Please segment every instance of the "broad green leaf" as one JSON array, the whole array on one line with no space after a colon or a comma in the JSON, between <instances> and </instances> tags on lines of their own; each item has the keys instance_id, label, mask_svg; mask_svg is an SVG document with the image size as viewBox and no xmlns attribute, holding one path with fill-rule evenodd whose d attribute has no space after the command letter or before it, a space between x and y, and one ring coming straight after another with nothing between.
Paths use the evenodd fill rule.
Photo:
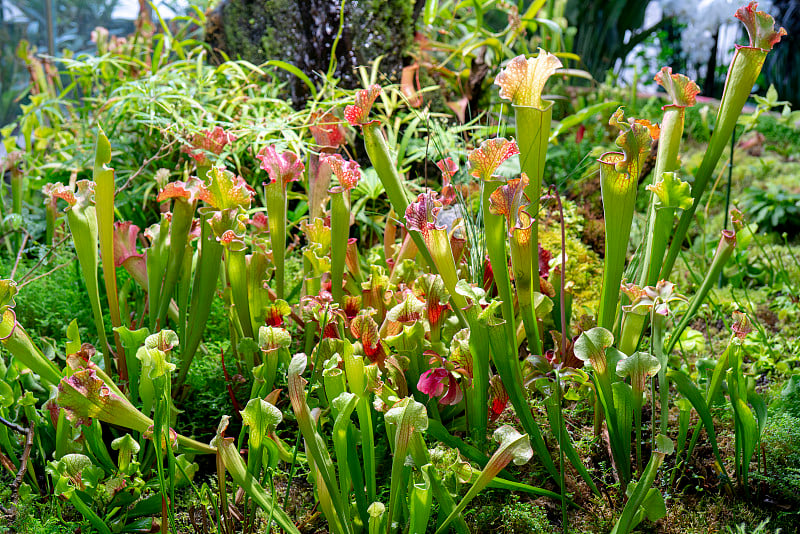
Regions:
<instances>
[{"instance_id":1,"label":"broad green leaf","mask_svg":"<svg viewBox=\"0 0 800 534\"><path fill-rule=\"evenodd\" d=\"M667 373L668 380L674 383L679 392L689 401L697 412L708 435L711 446L718 464L727 478L720 454L714 426L713 418L703 395L697 387L686 374L674 370Z\"/></svg>"},{"instance_id":2,"label":"broad green leaf","mask_svg":"<svg viewBox=\"0 0 800 534\"><path fill-rule=\"evenodd\" d=\"M587 331L583 332L575 343L574 350L575 355L581 360L587 363L591 363L594 369L599 373L604 374L607 370L605 350L613 344L614 340L613 334L607 329L600 327L595 327Z\"/></svg>"},{"instance_id":3,"label":"broad green leaf","mask_svg":"<svg viewBox=\"0 0 800 534\"><path fill-rule=\"evenodd\" d=\"M673 172L663 172L661 181L654 185L647 185L646 189L654 193L657 198L657 206L664 208L689 209L692 205L691 188L687 182L683 181Z\"/></svg>"},{"instance_id":4,"label":"broad green leaf","mask_svg":"<svg viewBox=\"0 0 800 534\"><path fill-rule=\"evenodd\" d=\"M258 333L258 343L261 350L264 351L274 350L278 348L288 348L291 344L291 336L288 331L282 328L270 326L260 326Z\"/></svg>"},{"instance_id":5,"label":"broad green leaf","mask_svg":"<svg viewBox=\"0 0 800 534\"><path fill-rule=\"evenodd\" d=\"M241 412L243 425L249 426L250 446L257 449L261 446L265 437L274 431L283 418L281 410L265 400L258 398L254 398L249 400L246 406Z\"/></svg>"},{"instance_id":6,"label":"broad green leaf","mask_svg":"<svg viewBox=\"0 0 800 534\"><path fill-rule=\"evenodd\" d=\"M666 504L660 491L656 488L651 488L648 492L641 506L643 509L648 520L654 522L666 516L667 512L666 508Z\"/></svg>"},{"instance_id":7,"label":"broad green leaf","mask_svg":"<svg viewBox=\"0 0 800 534\"><path fill-rule=\"evenodd\" d=\"M632 386L634 391L640 393L645 390L648 378L656 375L661 367L658 359L650 354L645 352L637 352L632 355L619 361L616 367L616 373L621 377L630 377Z\"/></svg>"}]
</instances>

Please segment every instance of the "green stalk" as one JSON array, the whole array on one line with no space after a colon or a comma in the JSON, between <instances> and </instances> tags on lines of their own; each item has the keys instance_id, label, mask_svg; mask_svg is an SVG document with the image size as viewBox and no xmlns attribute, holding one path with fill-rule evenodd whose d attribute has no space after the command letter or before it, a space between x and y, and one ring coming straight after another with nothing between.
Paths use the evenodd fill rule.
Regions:
<instances>
[{"instance_id":1,"label":"green stalk","mask_svg":"<svg viewBox=\"0 0 800 534\"><path fill-rule=\"evenodd\" d=\"M114 328L122 326L119 306L114 253L114 198L115 194L114 169L107 166L111 158L111 149L109 141L100 127L96 140L93 176L95 187L96 211L100 251L102 262L104 280L111 321ZM125 356L119 337L115 331L114 336L116 352L116 366L121 380L128 381ZM103 346L103 352L110 351L110 347Z\"/></svg>"},{"instance_id":2,"label":"green stalk","mask_svg":"<svg viewBox=\"0 0 800 534\"><path fill-rule=\"evenodd\" d=\"M705 299L708 293L718 278L724 266L730 258L735 248L736 242L736 236L735 232L727 230L723 230L722 235L710 267L700 287L695 293L689 304L689 307L682 317L680 322L674 329L669 342L664 352L667 357L671 354L683 331L696 314L700 306Z\"/></svg>"},{"instance_id":3,"label":"green stalk","mask_svg":"<svg viewBox=\"0 0 800 534\"><path fill-rule=\"evenodd\" d=\"M158 313L162 299L166 297L161 291L164 272L168 258L169 250L167 246L167 242L170 224L170 220L166 214L161 214L161 219L150 245L145 253L149 312L149 327L151 331L155 331L159 328Z\"/></svg>"},{"instance_id":4,"label":"green stalk","mask_svg":"<svg viewBox=\"0 0 800 534\"><path fill-rule=\"evenodd\" d=\"M286 234L287 208L286 192L281 181L275 181L264 186L269 227L275 272L276 295L279 299L283 299L285 294L284 285Z\"/></svg>"},{"instance_id":5,"label":"green stalk","mask_svg":"<svg viewBox=\"0 0 800 534\"><path fill-rule=\"evenodd\" d=\"M745 489L745 493L749 492L748 478L749 474L749 466L760 439L760 430L759 425L752 411L747 403L748 397L747 384L742 371L741 350L735 350L731 352L731 363L727 378L729 397L734 416L736 445L738 455L737 460L737 477L740 485ZM739 344L740 340L732 340L732 343Z\"/></svg>"},{"instance_id":6,"label":"green stalk","mask_svg":"<svg viewBox=\"0 0 800 534\"><path fill-rule=\"evenodd\" d=\"M46 357L32 341L30 337L21 325L17 322L13 310L6 310L0 323L0 338L4 347L11 354L12 358L37 374L44 385L57 385L62 378L62 374L56 365Z\"/></svg>"},{"instance_id":7,"label":"green stalk","mask_svg":"<svg viewBox=\"0 0 800 534\"><path fill-rule=\"evenodd\" d=\"M663 335L665 320L664 316L654 311L652 318L652 338L651 345L653 348L654 355L658 360L661 367L658 372L658 380L660 403L661 418L660 425L660 433L666 435L668 422L669 408L669 395L666 375L668 364L667 354L663 350ZM653 405L655 402L655 397L653 397Z\"/></svg>"},{"instance_id":8,"label":"green stalk","mask_svg":"<svg viewBox=\"0 0 800 534\"><path fill-rule=\"evenodd\" d=\"M638 474L642 473L642 454L641 450L642 434L642 405L643 407L642 396L643 392L633 389L633 394L632 399L633 403L633 407L636 445L635 443L636 459L636 473Z\"/></svg>"},{"instance_id":9,"label":"green stalk","mask_svg":"<svg viewBox=\"0 0 800 534\"><path fill-rule=\"evenodd\" d=\"M223 249L222 245L218 242L208 220L209 216L203 215L201 219L201 241L195 274L189 311L186 344L181 353L181 361L178 376L172 391L178 392L185 381L192 360L200 344L211 309L211 303L216 291Z\"/></svg>"},{"instance_id":10,"label":"green stalk","mask_svg":"<svg viewBox=\"0 0 800 534\"><path fill-rule=\"evenodd\" d=\"M652 191L650 200L644 257L641 266L639 286L654 286L658 280L663 258L669 241L669 236L673 226L675 208L670 206L658 207L658 197ZM681 106L667 106L664 113L659 140L656 162L653 174L653 187L662 181L664 172L679 169L678 156L684 125L685 108Z\"/></svg>"},{"instance_id":11,"label":"green stalk","mask_svg":"<svg viewBox=\"0 0 800 534\"><path fill-rule=\"evenodd\" d=\"M609 330L613 329L619 299L620 287L626 259L627 248L635 205L635 200L637 189L637 177L627 173L619 172L615 166L625 161L625 154L612 152L603 155L600 160L601 192L606 230L604 272L601 293L598 325Z\"/></svg>"},{"instance_id":12,"label":"green stalk","mask_svg":"<svg viewBox=\"0 0 800 534\"><path fill-rule=\"evenodd\" d=\"M176 322L178 326L178 332L181 345L185 346L187 339L187 321L190 295L192 284L192 270L195 257L193 248L191 244L187 243L183 258L182 272L178 284L178 295L177 312L176 314L172 300L168 309L168 314L172 320Z\"/></svg>"},{"instance_id":13,"label":"green stalk","mask_svg":"<svg viewBox=\"0 0 800 534\"><path fill-rule=\"evenodd\" d=\"M530 106L513 105L515 114L517 142L520 152L520 168L528 177L530 181L524 191L531 203L527 210L534 222L531 231L531 247L534 251L530 258L530 268L529 275L533 285L533 291L539 291L538 236L538 215L543 177L552 119L553 102L543 101L544 109ZM537 341L534 345L539 346L537 335Z\"/></svg>"},{"instance_id":14,"label":"green stalk","mask_svg":"<svg viewBox=\"0 0 800 534\"><path fill-rule=\"evenodd\" d=\"M426 532L432 509L433 496L428 470L433 467L428 463L422 470L414 474L409 489L409 532Z\"/></svg>"},{"instance_id":15,"label":"green stalk","mask_svg":"<svg viewBox=\"0 0 800 534\"><path fill-rule=\"evenodd\" d=\"M361 438L363 459L368 502L375 502L377 496L376 473L376 463L373 425L369 395L367 391L366 372L362 356L354 356L354 350L351 344L345 343L341 354L347 379L350 389L359 399L356 405L356 410Z\"/></svg>"},{"instance_id":16,"label":"green stalk","mask_svg":"<svg viewBox=\"0 0 800 534\"><path fill-rule=\"evenodd\" d=\"M664 460L666 455L672 454L674 450L674 445L670 439L663 435L659 435L656 439L658 446L652 453L646 468L630 496L624 508L621 516L611 532L611 534L627 534L632 531L636 524L634 518L639 514L640 508L649 494L657 473Z\"/></svg>"},{"instance_id":17,"label":"green stalk","mask_svg":"<svg viewBox=\"0 0 800 534\"><path fill-rule=\"evenodd\" d=\"M647 316L633 311L623 312L623 319L618 346L620 351L625 354L633 354L638 346L641 334L647 321Z\"/></svg>"},{"instance_id":18,"label":"green stalk","mask_svg":"<svg viewBox=\"0 0 800 534\"><path fill-rule=\"evenodd\" d=\"M466 312L467 320L470 326L469 347L472 362L473 374L472 382L467 389L467 396L468 418L470 434L475 443L483 449L486 441L486 429L488 424L489 372L489 360L487 356L490 350L489 334L485 325L481 324L478 318L478 310L474 308L479 305L475 304Z\"/></svg>"},{"instance_id":19,"label":"green stalk","mask_svg":"<svg viewBox=\"0 0 800 534\"><path fill-rule=\"evenodd\" d=\"M470 434L477 444L483 444L486 438L486 428L488 424L488 396L489 364L488 360L489 342L486 327L478 322L478 303L469 304L466 298L458 289L459 280L449 238L445 229L434 226L424 233L424 248L433 260L431 264L438 271L450 296L451 303L463 314L470 328L469 342L473 365L473 379L467 391L466 400ZM420 234L413 229L409 234L413 237Z\"/></svg>"},{"instance_id":20,"label":"green stalk","mask_svg":"<svg viewBox=\"0 0 800 534\"><path fill-rule=\"evenodd\" d=\"M625 441L621 435L615 402L614 390L612 384L608 371L594 374L596 386L596 390L604 413L609 432L611 443L612 454L624 486L630 480L630 449L624 446Z\"/></svg>"},{"instance_id":21,"label":"green stalk","mask_svg":"<svg viewBox=\"0 0 800 534\"><path fill-rule=\"evenodd\" d=\"M105 369L110 373L112 369L109 347L104 326L103 315L100 300L97 272L98 264L98 225L95 206L91 202L90 182L83 180L78 182L77 202L70 208L67 214L70 229L89 298L94 318L94 322L103 352Z\"/></svg>"},{"instance_id":22,"label":"green stalk","mask_svg":"<svg viewBox=\"0 0 800 534\"><path fill-rule=\"evenodd\" d=\"M405 223L405 214L409 203L408 195L392 158L385 139L377 123L363 124L362 130L366 152L387 194L393 209L398 216L401 223ZM430 266L433 273L438 274L433 259L424 244L422 237L417 232L408 232L426 264ZM453 310L462 324L466 326L466 322L461 308L454 304Z\"/></svg>"},{"instance_id":23,"label":"green stalk","mask_svg":"<svg viewBox=\"0 0 800 534\"><path fill-rule=\"evenodd\" d=\"M352 413L358 401L358 397L354 394L347 392L343 392L330 403L336 412L332 436L337 463L337 471L339 475L340 493L344 496L349 495L352 483L348 461L351 449L355 450L355 443L348 439ZM355 492L363 492L363 487L356 488ZM349 519L349 506L345 511Z\"/></svg>"},{"instance_id":24,"label":"green stalk","mask_svg":"<svg viewBox=\"0 0 800 534\"><path fill-rule=\"evenodd\" d=\"M378 123L364 124L362 129L366 151L383 185L394 211L402 221L409 203L408 195L392 158L384 136ZM422 251L421 240L414 240Z\"/></svg>"},{"instance_id":25,"label":"green stalk","mask_svg":"<svg viewBox=\"0 0 800 534\"><path fill-rule=\"evenodd\" d=\"M693 204L682 213L678 226L674 233L666 258L661 269L660 279L668 279L706 187L723 151L731 137L739 116L761 71L768 50L751 46L737 46L735 55L729 67L722 98L716 118L715 127L702 161L695 175L692 187Z\"/></svg>"},{"instance_id":26,"label":"green stalk","mask_svg":"<svg viewBox=\"0 0 800 534\"><path fill-rule=\"evenodd\" d=\"M377 123L363 124L363 133L366 152L382 183L392 206L401 223L405 223L405 215L409 202L408 195L392 158L384 136ZM430 265L436 274L433 260L425 246L420 235L410 231L411 236L425 262Z\"/></svg>"},{"instance_id":27,"label":"green stalk","mask_svg":"<svg viewBox=\"0 0 800 534\"><path fill-rule=\"evenodd\" d=\"M247 268L248 298L253 331L257 332L259 327L263 324L265 320L264 311L269 301L269 296L264 286L265 281L270 263L269 259L264 251L259 244L257 239L253 239L252 252L248 259Z\"/></svg>"},{"instance_id":28,"label":"green stalk","mask_svg":"<svg viewBox=\"0 0 800 534\"><path fill-rule=\"evenodd\" d=\"M227 274L231 289L232 298L235 309L244 337L254 339L253 325L250 313L250 306L248 296L248 277L246 259L246 251L244 243L235 240L228 245L225 250Z\"/></svg>"},{"instance_id":29,"label":"green stalk","mask_svg":"<svg viewBox=\"0 0 800 534\"><path fill-rule=\"evenodd\" d=\"M515 287L521 315L529 345L529 349L532 354L542 354L535 310L533 303L534 279L532 272L536 273L535 279L537 283L536 287L538 290L538 249L534 255L532 248L535 243L533 239L533 227L537 226L535 220L527 228L513 227L509 233L509 245L512 266L515 278ZM535 271L531 269L532 261L536 263ZM537 259L531 259L536 254Z\"/></svg>"},{"instance_id":30,"label":"green stalk","mask_svg":"<svg viewBox=\"0 0 800 534\"><path fill-rule=\"evenodd\" d=\"M334 301L344 308L343 289L345 264L350 225L349 193L340 187L330 190L331 200L331 289Z\"/></svg>"},{"instance_id":31,"label":"green stalk","mask_svg":"<svg viewBox=\"0 0 800 534\"><path fill-rule=\"evenodd\" d=\"M385 420L390 441L393 445L393 450L390 485L390 499L386 517L387 529L387 534L392 534L392 521L397 513L398 503L403 487L401 482L403 478L403 472L406 467L406 459L413 436L427 429L428 419L424 405L415 401L410 397L406 397L395 404L385 415Z\"/></svg>"},{"instance_id":32,"label":"green stalk","mask_svg":"<svg viewBox=\"0 0 800 534\"><path fill-rule=\"evenodd\" d=\"M294 356L290 365L288 373L288 390L291 403L300 431L303 436L308 452L308 460L314 464L314 471L323 484L317 487L318 492L326 492L329 496L320 495L320 500L327 500L333 513L327 516L331 528L336 532L352 533L351 525L347 519L345 511L346 505L339 490L334 471L333 463L321 437L314 426L313 419L305 397L305 386L307 382L301 375L305 369L307 361L306 355L301 353Z\"/></svg>"},{"instance_id":33,"label":"green stalk","mask_svg":"<svg viewBox=\"0 0 800 534\"><path fill-rule=\"evenodd\" d=\"M643 396L646 396L648 383L652 385L652 377L658 373L660 366L658 359L646 352L636 352L631 355L620 359L616 367L616 374L622 377L630 376L630 386L631 396L630 403L634 418L636 441L635 447L636 451L636 473L642 473L642 456L641 452L642 432L642 416ZM630 436L630 428L624 419L628 410L617 408L617 414L619 418L619 430L621 437ZM613 385L618 388L614 395L622 402L624 395L618 395L621 391L621 387L628 387L625 382L619 382Z\"/></svg>"},{"instance_id":34,"label":"green stalk","mask_svg":"<svg viewBox=\"0 0 800 534\"><path fill-rule=\"evenodd\" d=\"M492 214L488 208L490 196L503 182L493 181L484 181L482 195L485 241L488 254L492 269L495 282L500 299L508 347L504 354L509 358L517 359L516 330L514 308L514 300L508 268L508 259L505 246L506 238L504 224L506 219L501 215ZM503 356L495 353L496 356Z\"/></svg>"},{"instance_id":35,"label":"green stalk","mask_svg":"<svg viewBox=\"0 0 800 534\"><path fill-rule=\"evenodd\" d=\"M231 475L233 479L257 504L274 518L276 522L285 532L293 534L300 534L291 519L281 507L276 504L270 495L247 470L246 466L238 451L233 438L224 438L219 434L214 440L214 444L217 448L219 462ZM224 481L224 469L223 474L220 478Z\"/></svg>"},{"instance_id":36,"label":"green stalk","mask_svg":"<svg viewBox=\"0 0 800 534\"><path fill-rule=\"evenodd\" d=\"M376 480L377 476L375 448L374 441L375 440L371 409L372 410L368 396L362 396L359 400L356 406L356 410L361 438L365 480L367 491L369 501L374 501L377 497L377 487Z\"/></svg>"},{"instance_id":37,"label":"green stalk","mask_svg":"<svg viewBox=\"0 0 800 534\"><path fill-rule=\"evenodd\" d=\"M619 395L615 394L615 386L620 385L629 388L625 383L616 382L612 385L611 373L616 369L616 362L626 357L611 346L614 342L614 338L610 331L601 327L596 327L582 333L574 345L575 356L592 366L592 375L597 401L602 408L607 423L611 450L623 487L630 481L630 433L621 429L630 427L630 417L625 415L628 401L624 391L617 387ZM618 403L620 408L623 413L618 413Z\"/></svg>"},{"instance_id":38,"label":"green stalk","mask_svg":"<svg viewBox=\"0 0 800 534\"><path fill-rule=\"evenodd\" d=\"M170 305L175 287L182 271L184 255L187 249L188 239L197 202L188 202L182 198L175 198L170 225L169 246L168 259L160 292L159 304L157 316L157 324L163 328Z\"/></svg>"},{"instance_id":39,"label":"green stalk","mask_svg":"<svg viewBox=\"0 0 800 534\"><path fill-rule=\"evenodd\" d=\"M516 414L522 426L533 441L533 447L545 468L555 481L559 481L559 475L542 435L541 431L532 413L522 386L522 375L518 359L507 354L509 345L501 319L497 319L494 315L494 310L501 304L495 300L480 314L480 321L488 328L491 350L494 357L494 362Z\"/></svg>"}]
</instances>

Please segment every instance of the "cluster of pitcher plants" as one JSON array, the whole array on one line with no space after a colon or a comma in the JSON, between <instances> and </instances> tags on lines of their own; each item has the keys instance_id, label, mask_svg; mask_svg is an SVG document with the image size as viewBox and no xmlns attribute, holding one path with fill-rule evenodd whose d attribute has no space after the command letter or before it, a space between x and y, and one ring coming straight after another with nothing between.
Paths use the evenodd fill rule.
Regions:
<instances>
[{"instance_id":1,"label":"cluster of pitcher plants","mask_svg":"<svg viewBox=\"0 0 800 534\"><path fill-rule=\"evenodd\" d=\"M560 194L544 185L553 104L542 95L547 82L562 66L558 57L541 49L535 57L516 56L496 77L500 98L510 103L509 138L477 139L467 161L438 160L442 187L413 194L371 109L382 93L379 86L366 87L345 110L317 114L310 130L314 140L303 157L272 144L256 148L266 182L252 186L217 161L232 136L219 128L198 133L187 150L195 169L185 180L160 184L161 219L145 230L114 218L115 184L110 145L101 128L97 135L93 180L44 188L48 243L70 234L88 293L98 342L95 346L81 341L75 322L67 330L65 367L46 357L14 314L16 282L3 280L1 336L12 365L0 367L0 450L18 490L53 491L66 499L101 533L175 528L175 488L189 484L219 532L232 532L236 524L252 525L256 517L287 532L300 532L285 508L293 476L303 467L330 532L469 532L463 513L472 499L486 487L526 492L560 501L565 532L572 500L566 478L580 478L598 498L602 486L616 484L625 502L613 532L628 533L644 519L655 521L666 514L665 500L654 481L668 456L675 455L667 484L678 484L704 429L723 485L729 491L747 491L749 466L765 422L765 406L742 371L741 343L751 328L745 314L732 317L730 342L707 381L671 354L736 247L744 216L733 209L730 229L723 230L711 266L694 294L686 295L669 279L706 187L769 51L785 32L753 3L735 12L749 33L749 44L736 47L710 142L694 177L682 176L679 158L686 108L694 105L698 85L664 67L654 79L668 94L660 125L627 117L620 108L608 124L619 131L616 149L598 159L606 235L601 300L595 315L575 322L563 241L561 250L543 251L537 237L544 214L563 222ZM184 404L187 376L203 347L206 326L214 299L224 300L231 348L222 357L253 385L240 414L222 414L217 435L209 445L174 432L175 421L192 413ZM359 164L342 156L348 127L357 130L391 205L380 245L364 250L351 236L351 191L362 178ZM607 447L612 473L598 473L585 465L564 422L563 409L576 401L594 407L594 433ZM735 464L733 472L719 453L710 405L727 397L735 424ZM627 255L637 195L647 195L646 234L632 258ZM296 227L286 226L290 192L304 187L310 214ZM196 457L216 455L217 489L195 485ZM286 254L302 257L302 286L288 284ZM639 192L640 174L656 140L658 153L648 186ZM466 259L475 251L486 252L481 280L474 280ZM512 464L536 463L538 474L522 483ZM511 158L519 158L520 175L507 180L499 170ZM300 434L293 440L280 427L287 411ZM45 488L31 456L38 454L47 462ZM232 415L244 422L239 435L226 435ZM462 182L478 182L480 198L473 202ZM529 402L533 395L543 400L544 417L537 417ZM290 475L279 492L274 481L279 469ZM442 212L459 213L454 224L442 224ZM641 419L647 403L652 410L649 428ZM125 285L117 282L118 269L127 272ZM466 231L477 220L483 234ZM471 221L470 205L480 206Z\"/></svg>"}]
</instances>

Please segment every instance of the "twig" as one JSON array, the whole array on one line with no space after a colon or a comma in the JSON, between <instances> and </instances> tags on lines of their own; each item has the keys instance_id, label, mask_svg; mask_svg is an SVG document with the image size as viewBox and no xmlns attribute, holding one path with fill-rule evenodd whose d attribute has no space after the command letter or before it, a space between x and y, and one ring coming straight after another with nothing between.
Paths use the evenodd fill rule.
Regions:
<instances>
[{"instance_id":1,"label":"twig","mask_svg":"<svg viewBox=\"0 0 800 534\"><path fill-rule=\"evenodd\" d=\"M13 521L16 514L16 508L19 498L19 489L24 478L33 445L34 425L32 421L28 429L0 417L0 422L4 425L18 433L25 435L25 444L19 467L15 477L9 487L11 491L11 506L7 509L0 506L0 510L6 517L9 523Z\"/></svg>"},{"instance_id":2,"label":"twig","mask_svg":"<svg viewBox=\"0 0 800 534\"><path fill-rule=\"evenodd\" d=\"M27 432L25 428L21 426L11 422L0 416L0 423L1 423L11 429L18 433L23 434Z\"/></svg>"},{"instance_id":3,"label":"twig","mask_svg":"<svg viewBox=\"0 0 800 534\"><path fill-rule=\"evenodd\" d=\"M25 234L15 259L15 263L9 276L10 279L13 279L20 262L24 250L27 244L30 234L22 228L22 230Z\"/></svg>"},{"instance_id":4,"label":"twig","mask_svg":"<svg viewBox=\"0 0 800 534\"><path fill-rule=\"evenodd\" d=\"M76 258L74 255L71 259L64 263L57 266L49 271L30 279L26 281L22 284L18 285L19 290L26 285L51 274L58 270L67 266L71 264Z\"/></svg>"},{"instance_id":5,"label":"twig","mask_svg":"<svg viewBox=\"0 0 800 534\"><path fill-rule=\"evenodd\" d=\"M141 165L138 170L133 173L126 181L126 182L115 191L115 195L117 195L129 187L132 182L154 161L163 157L168 153L179 140L177 137L166 145L162 145L156 154L145 160Z\"/></svg>"},{"instance_id":6,"label":"twig","mask_svg":"<svg viewBox=\"0 0 800 534\"><path fill-rule=\"evenodd\" d=\"M30 456L33 445L34 423L31 421L29 428L23 431L26 435L25 445L22 456L20 460L20 466L16 476L10 487L12 494L12 501L13 505L17 504L19 496L18 490L22 483Z\"/></svg>"},{"instance_id":7,"label":"twig","mask_svg":"<svg viewBox=\"0 0 800 534\"><path fill-rule=\"evenodd\" d=\"M28 277L46 260L56 251L58 247L72 236L68 234L52 245L46 254L41 257L33 267L26 272L26 274L21 277L18 282L21 283Z\"/></svg>"}]
</instances>

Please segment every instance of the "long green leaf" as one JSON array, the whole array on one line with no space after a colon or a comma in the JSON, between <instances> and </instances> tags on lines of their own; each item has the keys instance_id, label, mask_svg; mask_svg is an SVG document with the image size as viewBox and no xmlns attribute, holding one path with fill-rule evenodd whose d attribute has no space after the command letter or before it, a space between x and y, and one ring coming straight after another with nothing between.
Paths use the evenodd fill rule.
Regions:
<instances>
[{"instance_id":1,"label":"long green leaf","mask_svg":"<svg viewBox=\"0 0 800 534\"><path fill-rule=\"evenodd\" d=\"M699 415L709 437L713 452L720 468L727 480L728 476L721 458L719 450L712 416L705 398L688 376L681 372L676 370L672 370L667 372L667 379L673 383L681 394L690 402Z\"/></svg>"},{"instance_id":2,"label":"long green leaf","mask_svg":"<svg viewBox=\"0 0 800 534\"><path fill-rule=\"evenodd\" d=\"M115 192L114 169L107 166L111 159L111 149L110 144L102 128L98 128L95 151L95 159L93 173L93 179L95 183L95 192L97 227L106 293L112 325L114 327L120 327L122 323L120 313L114 253L114 200ZM117 355L117 369L122 380L127 380L127 372L125 354L119 337L115 332L114 336ZM106 370L111 373L111 368ZM108 349L104 346L104 352Z\"/></svg>"}]
</instances>

